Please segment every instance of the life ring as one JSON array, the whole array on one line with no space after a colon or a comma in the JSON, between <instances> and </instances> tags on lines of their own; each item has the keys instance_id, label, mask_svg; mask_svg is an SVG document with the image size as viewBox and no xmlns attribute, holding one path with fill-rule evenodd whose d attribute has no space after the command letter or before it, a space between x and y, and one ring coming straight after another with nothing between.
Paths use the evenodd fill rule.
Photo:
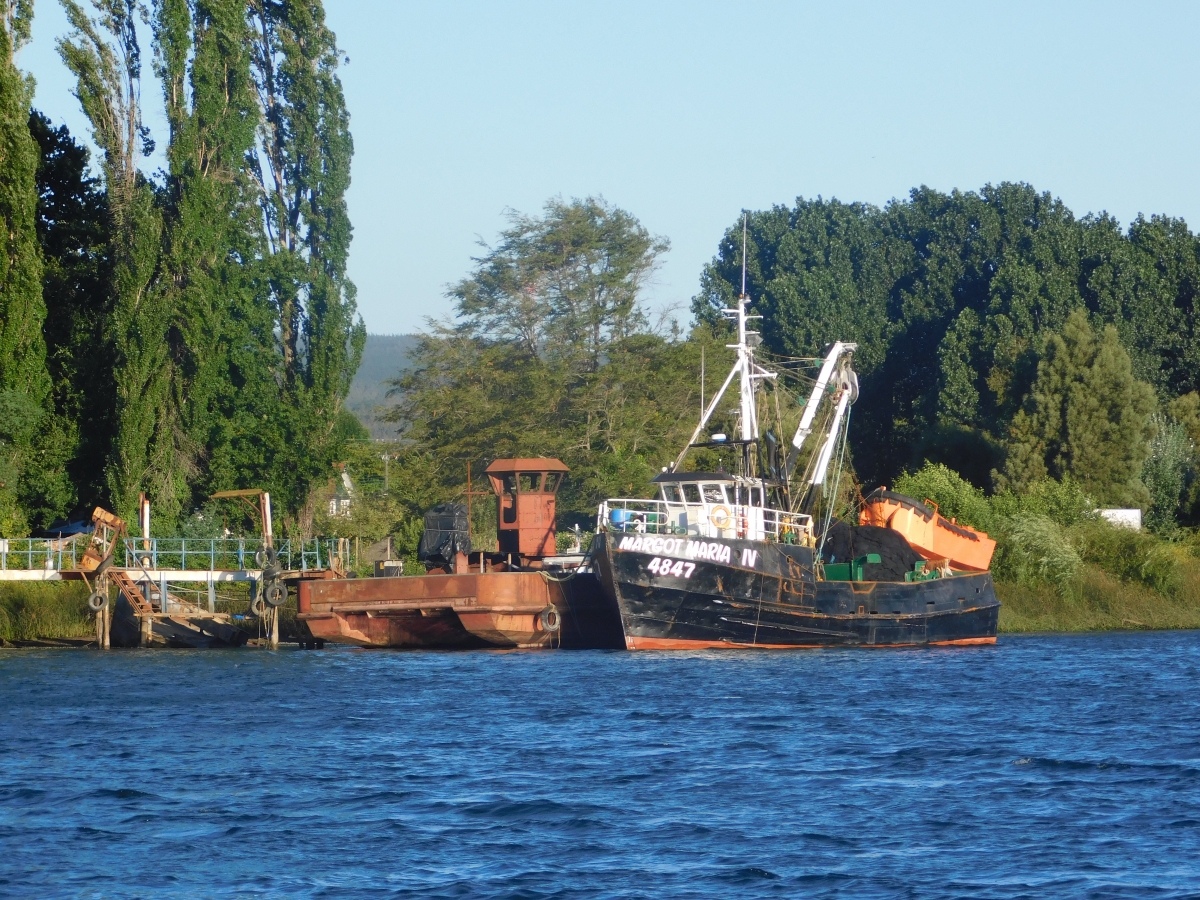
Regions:
<instances>
[{"instance_id":1,"label":"life ring","mask_svg":"<svg viewBox=\"0 0 1200 900\"><path fill-rule=\"evenodd\" d=\"M89 608L94 612L99 612L104 610L109 604L109 598L107 594L101 591L94 591L88 598L87 603Z\"/></svg>"},{"instance_id":2,"label":"life ring","mask_svg":"<svg viewBox=\"0 0 1200 900\"><path fill-rule=\"evenodd\" d=\"M287 598L287 593L285 588L281 585L277 583L271 583L266 586L263 594L264 600L269 606L277 608L285 603Z\"/></svg>"},{"instance_id":3,"label":"life ring","mask_svg":"<svg viewBox=\"0 0 1200 900\"><path fill-rule=\"evenodd\" d=\"M718 505L711 510L710 515L710 522L716 529L723 530L729 528L732 522L732 516L730 510L725 505Z\"/></svg>"},{"instance_id":4,"label":"life ring","mask_svg":"<svg viewBox=\"0 0 1200 900\"><path fill-rule=\"evenodd\" d=\"M267 609L267 605L265 600L262 596L253 598L250 602L250 612L254 617L261 618L265 616Z\"/></svg>"},{"instance_id":5,"label":"life ring","mask_svg":"<svg viewBox=\"0 0 1200 900\"><path fill-rule=\"evenodd\" d=\"M538 624L540 629L548 633L554 633L558 632L561 626L561 616L555 607L551 605L541 611L538 618Z\"/></svg>"}]
</instances>

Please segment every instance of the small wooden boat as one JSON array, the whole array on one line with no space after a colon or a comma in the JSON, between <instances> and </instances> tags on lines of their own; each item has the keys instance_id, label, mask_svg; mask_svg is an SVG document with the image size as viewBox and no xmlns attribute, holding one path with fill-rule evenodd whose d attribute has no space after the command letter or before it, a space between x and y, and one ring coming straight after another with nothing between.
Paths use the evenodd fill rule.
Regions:
<instances>
[{"instance_id":1,"label":"small wooden boat","mask_svg":"<svg viewBox=\"0 0 1200 900\"><path fill-rule=\"evenodd\" d=\"M961 571L987 571L997 543L985 533L957 523L954 519L947 519L939 514L937 505L927 500L923 503L901 494L879 488L866 496L864 508L860 514L860 524L890 528L900 533L913 548L927 560L948 561L950 568Z\"/></svg>"}]
</instances>

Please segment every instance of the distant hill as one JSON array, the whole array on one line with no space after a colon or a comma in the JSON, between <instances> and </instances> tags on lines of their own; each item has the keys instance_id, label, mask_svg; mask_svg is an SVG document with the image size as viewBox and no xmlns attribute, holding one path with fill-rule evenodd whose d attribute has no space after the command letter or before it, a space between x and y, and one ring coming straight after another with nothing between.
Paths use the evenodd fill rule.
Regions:
<instances>
[{"instance_id":1,"label":"distant hill","mask_svg":"<svg viewBox=\"0 0 1200 900\"><path fill-rule=\"evenodd\" d=\"M379 421L375 415L377 408L386 403L387 381L395 378L408 366L410 350L415 346L417 338L413 335L374 335L368 334L360 366L352 383L346 401L346 408L354 413L375 439L392 439L396 437L395 425Z\"/></svg>"}]
</instances>

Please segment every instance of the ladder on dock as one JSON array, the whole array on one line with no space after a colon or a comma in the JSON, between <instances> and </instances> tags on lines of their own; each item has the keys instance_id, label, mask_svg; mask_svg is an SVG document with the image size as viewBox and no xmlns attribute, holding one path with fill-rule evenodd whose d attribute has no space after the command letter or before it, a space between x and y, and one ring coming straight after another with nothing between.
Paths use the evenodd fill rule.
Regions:
<instances>
[{"instance_id":1,"label":"ladder on dock","mask_svg":"<svg viewBox=\"0 0 1200 900\"><path fill-rule=\"evenodd\" d=\"M138 583L133 580L125 570L109 569L109 578L117 587L138 616L152 615L154 610L151 604L145 597Z\"/></svg>"}]
</instances>

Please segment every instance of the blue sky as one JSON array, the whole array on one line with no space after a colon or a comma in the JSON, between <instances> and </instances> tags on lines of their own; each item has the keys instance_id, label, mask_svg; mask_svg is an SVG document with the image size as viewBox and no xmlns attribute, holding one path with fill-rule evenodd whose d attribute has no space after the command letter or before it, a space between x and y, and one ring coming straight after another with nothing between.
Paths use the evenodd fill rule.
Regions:
<instances>
[{"instance_id":1,"label":"blue sky","mask_svg":"<svg viewBox=\"0 0 1200 900\"><path fill-rule=\"evenodd\" d=\"M356 147L350 205L355 231L350 267L366 326L377 334L421 329L426 317L451 314L444 286L468 274L478 239L494 240L506 208L535 213L548 197L600 195L631 212L674 245L647 297L655 308L675 307L684 321L702 269L738 212L820 195L883 204L922 183L944 191L1018 179L1059 196L1079 215L1106 210L1126 224L1139 213L1175 215L1200 224L1200 181L1197 177L1200 3L923 3L496 2L326 0L327 17L351 63L342 70ZM39 81L35 105L79 135L88 133L53 43L66 29L65 17L53 0L38 0L33 41L19 61ZM147 80L148 122L162 130L157 87Z\"/></svg>"}]
</instances>

